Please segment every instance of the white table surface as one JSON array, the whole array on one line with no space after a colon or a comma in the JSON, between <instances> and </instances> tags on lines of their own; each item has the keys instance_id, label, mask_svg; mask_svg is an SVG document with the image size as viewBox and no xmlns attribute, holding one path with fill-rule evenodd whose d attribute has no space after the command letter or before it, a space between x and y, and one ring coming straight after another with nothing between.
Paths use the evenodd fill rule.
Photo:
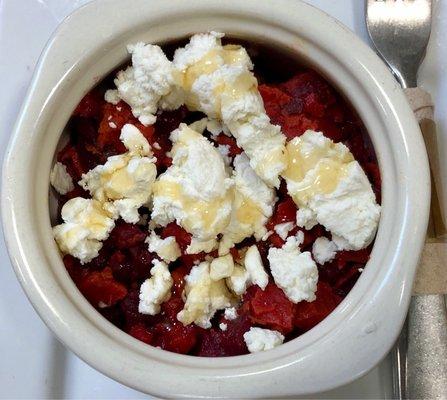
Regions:
<instances>
[{"instance_id":1,"label":"white table surface","mask_svg":"<svg viewBox=\"0 0 447 400\"><path fill-rule=\"evenodd\" d=\"M38 317L29 303L17 281L8 258L2 234L0 237L0 358L0 398L20 399L24 398L105 399L131 399L148 398L148 396L119 384L96 371L79 359L59 343ZM52 32L64 17L89 0L0 0L0 74L1 78L0 103L0 160L2 162L8 139L40 53ZM447 154L447 78L447 46L445 42L447 35L447 1L440 0L435 10L432 38L425 61L420 72L420 84L432 93L437 106L436 115L440 140L440 154ZM388 357L383 363L361 379L349 385L315 397L322 398L391 398L391 365ZM364 0L307 0L311 3L337 18L366 40L366 29L364 21ZM445 157L441 159L443 171L446 171L447 161ZM444 198L447 199L447 183L444 179Z\"/></svg>"}]
</instances>

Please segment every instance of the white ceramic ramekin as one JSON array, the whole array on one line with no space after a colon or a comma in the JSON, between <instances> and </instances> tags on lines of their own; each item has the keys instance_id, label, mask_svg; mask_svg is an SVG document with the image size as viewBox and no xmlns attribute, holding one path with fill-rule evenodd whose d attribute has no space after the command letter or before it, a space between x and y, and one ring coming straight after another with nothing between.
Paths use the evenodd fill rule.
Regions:
<instances>
[{"instance_id":1,"label":"white ceramic ramekin","mask_svg":"<svg viewBox=\"0 0 447 400\"><path fill-rule=\"evenodd\" d=\"M93 2L76 11L61 24L43 53L10 142L3 170L2 205L4 229L11 258L18 277L34 307L51 330L81 358L105 374L136 389L164 397L280 397L318 392L352 381L376 365L390 349L403 323L426 227L430 187L426 153L416 121L398 85L378 57L347 29L325 14L297 0L260 1L254 0L169 0L108 0ZM378 156L383 182L383 211L375 245L368 266L349 295L333 313L315 328L298 338L268 352L221 359L198 358L170 353L145 345L122 332L100 316L81 295L67 274L51 233L48 197L50 168L59 137L74 107L88 90L126 58L125 44L136 41L159 42L208 30L218 30L249 39L268 42L311 64L326 76L349 98L367 127Z\"/></svg>"}]
</instances>

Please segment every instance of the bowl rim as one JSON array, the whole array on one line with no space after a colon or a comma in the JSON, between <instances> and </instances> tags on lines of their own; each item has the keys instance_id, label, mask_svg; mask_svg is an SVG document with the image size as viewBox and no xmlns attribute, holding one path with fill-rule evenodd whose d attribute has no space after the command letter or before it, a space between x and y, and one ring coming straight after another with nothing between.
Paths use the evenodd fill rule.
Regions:
<instances>
[{"instance_id":1,"label":"bowl rim","mask_svg":"<svg viewBox=\"0 0 447 400\"><path fill-rule=\"evenodd\" d=\"M70 349L87 362L110 377L142 391L162 396L197 395L246 397L295 395L314 393L347 383L364 374L383 358L397 337L407 309L416 267L423 243L428 216L430 185L426 154L417 123L398 85L379 58L351 32L336 20L311 6L296 0L278 0L275 9L267 2L228 0L224 3L206 0L172 0L165 5L163 1L130 0L124 7L120 0L91 1L63 21L43 52L9 144L3 167L2 192L2 217L7 247L17 275L29 299L43 320ZM60 126L87 89L97 82L125 56L125 50L116 47L136 38L172 38L166 36L177 18L185 24L177 30L176 37L207 28L190 30L190 26L227 27L226 32L252 34L276 44L281 34L293 52L316 63L342 91L353 94L349 97L371 134L383 178L383 214L377 235L383 255L375 245L368 266L377 265L380 260L388 260L390 266L388 271L367 269L348 296L334 312L315 328L296 339L268 352L221 359L200 358L169 353L142 344L101 318L81 295L60 266L61 260L49 228L48 202L37 202L39 190L48 185L51 160L35 151L40 147L43 153L55 148L55 135L43 135L51 122ZM54 115L66 91L74 94L60 116ZM76 87L76 77L92 68L89 80ZM349 42L351 53L341 58L334 54ZM380 307L387 307L388 319L376 311ZM348 359L352 365L337 366L339 359ZM129 359L116 366L116 359L129 354ZM92 39L90 31L95 24L98 35ZM182 375L174 385L169 379L175 375ZM325 70L324 62L328 63L334 71ZM376 133L375 128L381 128L388 133ZM326 355L328 366L320 365ZM89 51L82 45L89 39ZM78 333L73 335L72 326L77 326ZM113 28L97 20L99 16ZM386 241L395 252L384 247ZM345 334L353 341L341 340ZM145 27L149 20L153 26L149 29ZM366 115L375 109L375 116ZM46 263L54 269L45 270ZM320 377L314 377L318 367Z\"/></svg>"}]
</instances>

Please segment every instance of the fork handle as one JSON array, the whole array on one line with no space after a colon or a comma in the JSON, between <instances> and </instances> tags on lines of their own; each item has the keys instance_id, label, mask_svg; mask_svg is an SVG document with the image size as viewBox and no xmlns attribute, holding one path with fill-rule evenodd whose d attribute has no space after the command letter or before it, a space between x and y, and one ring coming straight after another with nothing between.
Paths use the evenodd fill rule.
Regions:
<instances>
[{"instance_id":1,"label":"fork handle","mask_svg":"<svg viewBox=\"0 0 447 400\"><path fill-rule=\"evenodd\" d=\"M438 150L436 130L433 113L433 103L429 93L420 88L406 88L404 91L419 123L425 143L430 165L432 186L431 207L430 218L427 235L431 241L442 241L447 238L446 222L445 215L442 208L443 201L442 197L441 172Z\"/></svg>"}]
</instances>

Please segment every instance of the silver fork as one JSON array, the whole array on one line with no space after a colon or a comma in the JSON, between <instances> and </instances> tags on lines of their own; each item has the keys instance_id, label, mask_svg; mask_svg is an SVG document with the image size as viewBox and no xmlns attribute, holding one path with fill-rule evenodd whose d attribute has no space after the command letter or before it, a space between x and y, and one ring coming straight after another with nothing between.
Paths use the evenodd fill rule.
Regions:
<instances>
[{"instance_id":1,"label":"silver fork","mask_svg":"<svg viewBox=\"0 0 447 400\"><path fill-rule=\"evenodd\" d=\"M412 297L408 315L401 334L392 352L394 365L393 376L395 385L394 390L394 397L402 399L415 398L446 398L447 394L447 315L444 297L440 295L421 295ZM417 86L417 71L424 57L431 30L431 0L367 0L367 12L366 17L368 32L377 51L407 93ZM424 135L435 135L434 125L421 124ZM432 187L432 214L439 211L434 209L440 205L436 203L436 187ZM429 158L438 156L429 152ZM425 132L426 129L431 129L431 132ZM433 230L436 234L436 225ZM434 162L431 158L432 168Z\"/></svg>"},{"instance_id":2,"label":"silver fork","mask_svg":"<svg viewBox=\"0 0 447 400\"><path fill-rule=\"evenodd\" d=\"M378 52L388 65L403 88L417 87L417 72L425 54L431 31L431 0L367 0L367 28L372 41Z\"/></svg>"}]
</instances>

